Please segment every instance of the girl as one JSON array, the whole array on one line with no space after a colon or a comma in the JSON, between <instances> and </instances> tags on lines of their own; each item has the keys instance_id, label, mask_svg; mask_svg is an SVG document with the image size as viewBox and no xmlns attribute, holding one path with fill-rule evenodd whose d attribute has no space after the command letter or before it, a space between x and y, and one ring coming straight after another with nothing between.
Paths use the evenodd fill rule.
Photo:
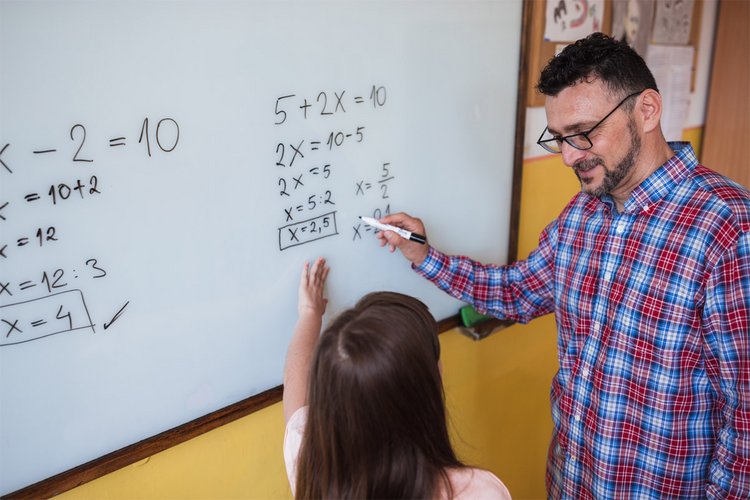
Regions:
<instances>
[{"instance_id":1,"label":"girl","mask_svg":"<svg viewBox=\"0 0 750 500\"><path fill-rule=\"evenodd\" d=\"M412 498L509 499L510 495L501 481L492 473L463 465L457 458L451 446L448 434L439 364L440 346L437 335L437 324L425 305L415 298L393 292L379 292L366 295L352 308L344 312L320 335L323 314L327 303L323 290L329 269L320 257L311 268L305 263L299 287L298 321L288 350L285 369L283 404L287 426L284 445L284 455L291 487L297 498Z\"/></svg>"}]
</instances>

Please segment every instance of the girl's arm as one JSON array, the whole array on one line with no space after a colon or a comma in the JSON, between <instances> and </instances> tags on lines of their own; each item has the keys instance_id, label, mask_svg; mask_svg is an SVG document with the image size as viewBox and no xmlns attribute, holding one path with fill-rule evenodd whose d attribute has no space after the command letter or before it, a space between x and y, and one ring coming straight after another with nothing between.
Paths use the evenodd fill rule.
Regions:
<instances>
[{"instance_id":1,"label":"girl's arm","mask_svg":"<svg viewBox=\"0 0 750 500\"><path fill-rule=\"evenodd\" d=\"M311 363L314 350L321 331L322 319L328 301L324 296L324 287L329 271L324 259L319 257L310 269L309 262L305 263L300 280L298 295L298 320L287 353L284 374L283 405L285 423L301 407L305 405Z\"/></svg>"}]
</instances>

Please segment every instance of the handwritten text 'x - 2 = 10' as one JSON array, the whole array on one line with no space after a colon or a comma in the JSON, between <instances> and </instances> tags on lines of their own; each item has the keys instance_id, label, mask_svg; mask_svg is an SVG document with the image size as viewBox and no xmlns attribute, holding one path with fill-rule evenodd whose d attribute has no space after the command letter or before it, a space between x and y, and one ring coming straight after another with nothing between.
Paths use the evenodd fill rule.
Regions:
<instances>
[{"instance_id":1,"label":"handwritten text 'x - 2 = 10'","mask_svg":"<svg viewBox=\"0 0 750 500\"><path fill-rule=\"evenodd\" d=\"M83 278L100 279L107 277L105 266L97 257L87 255L78 262L70 262L45 269L33 269L23 266L25 274L14 280L0 278L0 329L0 347L20 344L62 333L85 329L95 330L95 323L92 319L82 290L76 287ZM0 175L24 176L29 170L34 158L44 162L47 157L57 164L85 166L91 171L81 177L79 167L76 174L44 184L15 198L0 200L0 222L8 221L12 212L19 219L10 221L24 226L29 217L22 219L24 208L44 203L52 210L75 203L95 203L102 196L106 196L101 175L95 171L98 164L90 153L90 142L85 124L75 123L70 129L65 144L53 144L25 151L16 151L12 143L6 143L0 149ZM54 259L55 246L67 237L65 216L58 212L61 220L53 225L33 226L21 230L9 242L5 231L0 238L0 262L10 262L23 257L34 246L50 256L43 261L48 263ZM170 153L177 147L180 135L179 126L175 118L161 118L153 128L148 117L140 123L137 142L149 158L156 152ZM101 322L105 330L122 316L130 301L125 299L106 313L107 320ZM108 148L128 148L129 137L119 135L108 140ZM39 297L40 288L46 294Z\"/></svg>"}]
</instances>

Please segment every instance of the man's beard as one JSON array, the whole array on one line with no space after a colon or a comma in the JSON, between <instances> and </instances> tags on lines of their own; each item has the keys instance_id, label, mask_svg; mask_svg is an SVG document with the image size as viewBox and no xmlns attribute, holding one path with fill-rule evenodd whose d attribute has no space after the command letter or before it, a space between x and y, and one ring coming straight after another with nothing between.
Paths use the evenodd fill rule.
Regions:
<instances>
[{"instance_id":1,"label":"man's beard","mask_svg":"<svg viewBox=\"0 0 750 500\"><path fill-rule=\"evenodd\" d=\"M574 164L573 168L579 180L583 192L592 196L599 197L612 192L632 170L635 165L636 159L640 153L641 143L640 137L636 133L635 125L632 119L627 123L631 138L631 145L629 150L613 170L607 169L602 159L597 157L589 160L583 160ZM579 169L583 170L587 170L601 164L605 169L604 177L600 186L595 188L587 188L578 172Z\"/></svg>"}]
</instances>

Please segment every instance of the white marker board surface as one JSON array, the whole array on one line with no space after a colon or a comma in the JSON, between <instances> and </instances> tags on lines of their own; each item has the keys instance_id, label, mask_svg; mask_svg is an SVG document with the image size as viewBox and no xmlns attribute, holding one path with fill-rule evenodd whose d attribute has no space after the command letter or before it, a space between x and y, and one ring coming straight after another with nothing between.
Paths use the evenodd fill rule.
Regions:
<instances>
[{"instance_id":1,"label":"white marker board surface","mask_svg":"<svg viewBox=\"0 0 750 500\"><path fill-rule=\"evenodd\" d=\"M467 254L487 262L506 262L508 249L522 6L520 1L213 1L0 2L0 425L0 494L11 492L281 384L284 357L296 313L297 280L304 261L323 255L331 263L329 316L350 305L366 291L395 290L421 297L439 320L456 314L461 305L417 276L401 256L384 251L358 216L407 211L424 219L431 243L442 250Z\"/></svg>"}]
</instances>

